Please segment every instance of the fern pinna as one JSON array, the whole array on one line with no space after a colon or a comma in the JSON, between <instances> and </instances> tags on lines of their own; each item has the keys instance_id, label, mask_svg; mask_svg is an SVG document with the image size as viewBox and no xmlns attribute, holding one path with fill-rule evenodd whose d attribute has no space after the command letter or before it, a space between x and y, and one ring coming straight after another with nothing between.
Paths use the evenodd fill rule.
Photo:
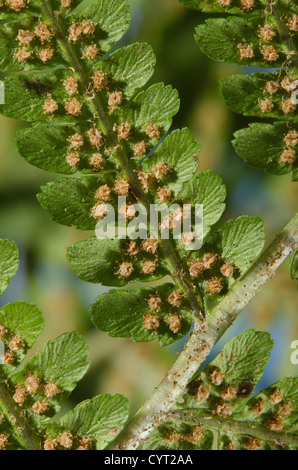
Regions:
<instances>
[{"instance_id":1,"label":"fern pinna","mask_svg":"<svg viewBox=\"0 0 298 470\"><path fill-rule=\"evenodd\" d=\"M129 25L129 11L125 1L99 1L80 13L76 13L74 1L69 7L59 9L57 4L31 2L22 9L18 2L18 13L11 11L12 5L6 5L4 19L16 18L13 22L6 22L2 33L6 38L2 54L2 70L20 70L26 73L11 75L5 79L5 104L0 109L6 116L33 121L33 125L19 131L17 138L19 151L29 162L49 171L68 174L87 173L79 178L62 178L44 187L38 197L42 205L56 222L91 231L107 213L107 203L116 204L118 196L126 198L126 204L119 209L125 221L136 218L133 203L142 202L146 208L151 204L179 202L191 205L203 204L205 238L224 210L225 189L221 179L210 172L198 173L199 145L187 129L173 131L161 144L153 154L145 158L169 129L172 116L177 112L179 105L178 93L169 86L157 84L144 91L138 92L152 74L155 60L151 48L145 44L136 44L120 49L99 61L100 57L109 50L113 42L120 38ZM262 220L243 216L236 221L229 221L212 237L200 252L184 250L192 238L192 232L178 240L153 239L135 240L100 240L95 238L77 244L69 250L68 257L76 273L83 279L90 282L100 282L108 286L122 286L132 281L153 281L171 274L176 284L166 284L160 287L125 291L112 291L99 298L91 313L96 325L114 335L131 336L136 340L150 340L157 336L164 345L186 334L192 321L203 317L203 301L223 295L239 275L244 272L263 247L264 235ZM182 212L171 213L167 222L171 230L183 216ZM39 54L46 49L54 52L44 65ZM98 53L90 58L86 51L96 46ZM132 310L132 315L128 317L127 310ZM27 52L25 59L20 51ZM31 69L46 69L37 72Z\"/></svg>"},{"instance_id":2,"label":"fern pinna","mask_svg":"<svg viewBox=\"0 0 298 470\"><path fill-rule=\"evenodd\" d=\"M208 19L205 23L198 26L195 35L196 41L204 53L212 59L245 66L256 66L272 69L268 71L262 71L251 74L235 74L221 82L221 90L224 101L228 108L237 113L258 118L267 118L269 123L258 122L250 124L248 128L236 132L233 144L236 151L246 161L256 167L274 174L285 174L292 171L293 182L298 180L297 168L298 126L297 122L298 98L298 9L297 2L290 0L178 0L184 5L207 13L233 15L226 17Z\"/></svg>"},{"instance_id":3,"label":"fern pinna","mask_svg":"<svg viewBox=\"0 0 298 470\"><path fill-rule=\"evenodd\" d=\"M127 420L128 412L128 401L121 395L104 394L83 402L60 418L53 419L60 409L60 402L67 397L86 373L89 366L88 351L83 339L76 333L66 333L52 341L48 341L39 352L20 369L27 352L34 344L44 327L43 315L36 306L25 302L15 302L3 306L0 311L0 341L4 348L1 352L0 360L0 450L60 450L76 449L81 450L104 449ZM2 295L18 269L18 251L15 243L0 239L0 295Z\"/></svg>"},{"instance_id":4,"label":"fern pinna","mask_svg":"<svg viewBox=\"0 0 298 470\"><path fill-rule=\"evenodd\" d=\"M118 234L123 226L138 220L134 203L141 203L147 212L152 204L164 207L176 206L162 222L155 237L132 239L115 236L111 239L92 238L74 245L68 252L68 258L75 272L85 281L116 287L129 286L129 290L111 290L98 298L90 310L92 320L97 327L112 336L125 336L137 341L149 341L157 338L163 346L187 335L194 321L194 328L185 350L153 396L112 445L121 448L139 448L152 430L158 433L152 446L210 448L213 439L210 430L218 425L196 425L193 416L185 416L173 434L182 435L165 443L158 427L157 413L173 413L164 419L171 423L177 414L192 411L198 420L200 411L216 415L216 424L234 418L235 434L246 434L238 424L236 410L245 409L249 393L260 376L220 380L202 379L204 390L203 407L194 405L190 397L185 408L177 407L183 390L190 394L191 380L215 344L250 299L297 245L296 216L263 256L257 267L250 267L263 248L264 228L260 218L244 216L227 222L218 229L213 228L224 211L225 188L220 178L211 172L198 172L199 146L188 129L176 130L168 134L172 120L179 107L177 91L160 83L140 91L153 73L155 58L148 44L134 44L111 52L112 45L119 40L129 26L129 8L126 0L102 0L82 3L77 0L7 0L1 3L0 64L5 83L5 104L0 107L3 115L33 123L18 132L17 141L20 154L32 164L47 171L76 176L61 178L43 187L38 197L41 204L55 221L84 230L93 230L108 214L108 205L112 204L119 219ZM263 438L251 430L253 438L273 446L275 441L289 447L295 444L294 414L296 395L296 382L290 398L281 388L281 403L287 405L291 400L290 412L284 415L268 404L259 422ZM197 203L203 207L203 247L195 250L188 249L196 237L194 208ZM188 205L191 222L190 230L177 239L173 235L176 225L188 217L182 210L182 204ZM234 341L245 357L247 343L258 344L259 333L251 332ZM229 366L215 363L214 368L225 377ZM246 439L235 442L228 437L229 444L245 448ZM279 428L270 424L277 414L282 423ZM169 238L162 237L162 228L169 229ZM136 288L135 281L146 283L144 288ZM203 429L202 440L197 429ZM119 197L123 203L116 207ZM197 437L186 439L194 433ZM259 361L264 364L262 353Z\"/></svg>"}]
</instances>

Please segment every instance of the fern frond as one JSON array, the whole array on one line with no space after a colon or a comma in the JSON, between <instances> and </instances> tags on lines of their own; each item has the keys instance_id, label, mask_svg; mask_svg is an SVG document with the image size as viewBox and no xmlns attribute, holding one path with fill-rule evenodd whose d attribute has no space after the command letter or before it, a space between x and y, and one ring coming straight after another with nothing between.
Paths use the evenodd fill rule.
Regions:
<instances>
[{"instance_id":1,"label":"fern frond","mask_svg":"<svg viewBox=\"0 0 298 470\"><path fill-rule=\"evenodd\" d=\"M120 395L101 395L80 404L61 418L56 418L62 400L70 394L87 371L89 364L87 359L88 351L83 339L76 333L66 333L52 341L48 341L38 353L23 365L23 361L27 352L31 349L44 326L43 316L36 306L23 302L4 305L0 311L0 341L4 349L0 364L0 450L77 449L103 449L121 429L127 419L128 413L127 399ZM0 283L7 281L7 273L13 265L17 267L17 249L14 243L10 243L6 240L0 240L1 249Z\"/></svg>"},{"instance_id":2,"label":"fern frond","mask_svg":"<svg viewBox=\"0 0 298 470\"><path fill-rule=\"evenodd\" d=\"M269 360L273 342L268 333L249 330L231 339L217 356L188 384L187 391L182 394L170 413L166 416L160 416L161 424L151 435L141 449L167 449L171 450L194 449L208 450L214 448L222 450L260 450L285 449L290 450L298 448L297 414L298 410L298 377L285 378L264 390L251 398L255 386L262 376L266 365ZM213 438L214 431L218 433L218 439L217 444Z\"/></svg>"},{"instance_id":3,"label":"fern frond","mask_svg":"<svg viewBox=\"0 0 298 470\"><path fill-rule=\"evenodd\" d=\"M251 123L248 128L237 131L233 143L238 154L246 161L256 167L274 174L284 174L292 171L294 181L297 181L297 173L298 163L297 158L298 136L297 110L298 68L298 9L295 1L279 0L270 2L259 0L179 0L183 5L208 13L227 14L233 15L225 18L209 19L204 24L197 27L195 37L198 44L204 53L212 59L245 66L257 66L278 69L270 72L259 72L251 74L235 74L221 82L221 89L225 104L233 111L248 116L279 120L271 123Z\"/></svg>"},{"instance_id":4,"label":"fern frond","mask_svg":"<svg viewBox=\"0 0 298 470\"><path fill-rule=\"evenodd\" d=\"M19 151L30 163L48 171L70 175L76 174L75 178L63 177L43 187L37 199L55 221L84 230L94 230L107 214L106 204L112 204L116 214L125 219L117 227L117 231L135 220L133 204L139 203L148 211L152 203L165 208L178 204L164 223L170 232L168 239L163 238L160 228L154 238L147 235L143 240L128 240L116 234L111 240L95 238L78 243L69 249L68 257L73 268L80 278L87 281L116 287L128 285L133 281L150 282L170 276L161 287L124 291L112 291L98 299L91 309L91 316L96 326L114 336L128 336L137 341L148 341L157 337L163 345L185 336L193 321L202 321L209 313L208 302L221 300L233 283L250 265L262 249L264 241L263 222L256 217L241 217L235 221L230 221L212 235L212 229L224 210L225 188L220 178L210 172L198 172L199 145L188 129L177 130L166 136L179 106L177 91L161 83L141 90L153 73L155 58L148 44L134 44L106 54L129 26L129 12L127 0L98 0L85 10L78 2L68 2L65 8L58 1L43 0L24 3L24 7L16 11L8 1L1 7L5 38L0 40L3 48L2 70L10 73L5 79L6 102L0 109L4 115L31 122L31 126L19 131L17 138ZM178 239L173 236L175 224L182 221L181 204L188 204L193 210L196 204L203 205L203 248L190 252L187 247L195 235L195 215L192 211L191 230ZM54 52L47 60L42 60L45 48ZM119 196L127 199L118 211L116 204Z\"/></svg>"}]
</instances>

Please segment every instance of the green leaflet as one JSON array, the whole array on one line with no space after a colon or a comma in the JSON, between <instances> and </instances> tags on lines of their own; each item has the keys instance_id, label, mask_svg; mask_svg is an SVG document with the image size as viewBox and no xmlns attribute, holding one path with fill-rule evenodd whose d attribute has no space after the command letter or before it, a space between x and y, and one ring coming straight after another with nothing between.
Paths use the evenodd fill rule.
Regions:
<instances>
[{"instance_id":1,"label":"green leaflet","mask_svg":"<svg viewBox=\"0 0 298 470\"><path fill-rule=\"evenodd\" d=\"M98 21L99 27L92 39L97 44L103 52L109 51L113 45L119 40L130 26L130 10L127 1L111 0L107 1L103 0L98 0L81 12L79 15L74 14L70 17L76 21L85 19L94 22ZM81 48L85 46L82 44ZM77 57L81 57L78 54Z\"/></svg>"},{"instance_id":2,"label":"green leaflet","mask_svg":"<svg viewBox=\"0 0 298 470\"><path fill-rule=\"evenodd\" d=\"M287 81L285 81L286 73L283 72L272 74L262 72L253 74L250 76L243 74L235 74L222 82L221 90L224 101L228 108L235 112L248 116L266 117L278 119L297 120L297 112L296 107L292 104L290 91L287 91L288 88ZM269 85L272 80L277 88L273 95L268 91L268 87L272 91Z\"/></svg>"},{"instance_id":3,"label":"green leaflet","mask_svg":"<svg viewBox=\"0 0 298 470\"><path fill-rule=\"evenodd\" d=\"M220 218L225 208L226 189L220 177L214 174L210 171L203 172L199 172L191 181L181 196L183 203L189 204L194 203L203 205L203 236L205 238L211 228Z\"/></svg>"},{"instance_id":4,"label":"green leaflet","mask_svg":"<svg viewBox=\"0 0 298 470\"><path fill-rule=\"evenodd\" d=\"M236 74L221 82L221 90L225 103L232 111L250 116L283 120L285 124L278 123L264 124L254 123L246 129L236 132L233 144L238 154L253 166L275 174L293 173L292 180L297 181L297 155L298 135L296 123L297 119L297 104L296 100L298 60L297 52L297 25L298 9L296 3L279 0L273 4L259 0L178 0L185 6L211 13L236 15L225 18L207 19L205 23L197 27L195 37L197 42L204 53L212 59L240 65L257 65L262 67L283 68L269 73L261 72L250 75Z\"/></svg>"},{"instance_id":5,"label":"green leaflet","mask_svg":"<svg viewBox=\"0 0 298 470\"><path fill-rule=\"evenodd\" d=\"M170 450L168 451L177 450L212 450L214 438L212 431L208 429L202 429L197 426L193 426L186 423L169 422L161 425L151 433L145 443L138 448L138 450Z\"/></svg>"},{"instance_id":6,"label":"green leaflet","mask_svg":"<svg viewBox=\"0 0 298 470\"><path fill-rule=\"evenodd\" d=\"M212 441L206 442L212 431L220 432L216 448L223 450L292 449L298 449L298 436L296 423L298 410L297 404L298 378L285 378L250 399L255 385L261 378L269 358L273 343L268 333L249 330L231 339L217 356L189 383L188 388L178 399L173 411L168 414L161 425L149 437L150 446L160 449L190 449L194 445L200 448L210 448Z\"/></svg>"},{"instance_id":7,"label":"green leaflet","mask_svg":"<svg viewBox=\"0 0 298 470\"><path fill-rule=\"evenodd\" d=\"M122 244L120 240L99 240L95 238L92 238L88 240L79 242L69 248L67 256L72 268L79 278L87 282L101 283L105 285L114 284L115 280L114 276L116 263L122 253L121 246ZM120 285L126 281L118 280Z\"/></svg>"},{"instance_id":8,"label":"green leaflet","mask_svg":"<svg viewBox=\"0 0 298 470\"><path fill-rule=\"evenodd\" d=\"M127 153L131 158L130 163L133 168L138 168L134 161L137 163L145 157L154 147L159 142L160 138L166 134L172 123L172 117L179 111L180 102L177 90L174 90L170 85L166 86L162 83L158 83L141 92L125 106L116 108L112 115L120 126L126 123L133 123L133 132L129 133L126 139L126 133L122 134L121 127L117 127L116 122L114 128L118 134L118 140L123 141L122 144Z\"/></svg>"},{"instance_id":9,"label":"green leaflet","mask_svg":"<svg viewBox=\"0 0 298 470\"><path fill-rule=\"evenodd\" d=\"M214 360L210 362L202 372L188 385L188 393L183 396L185 401L178 408L188 408L209 410L212 414L220 416L233 416L242 410L255 385L263 375L264 369L270 357L270 352L273 346L273 342L268 333L249 330L236 337L232 338ZM226 406L221 415L221 409L216 407L221 404Z\"/></svg>"},{"instance_id":10,"label":"green leaflet","mask_svg":"<svg viewBox=\"0 0 298 470\"><path fill-rule=\"evenodd\" d=\"M189 130L187 128L173 131L161 144L156 151L142 162L142 168L147 172L151 173L154 168L161 163L162 163L168 166L170 170L167 174L163 175L162 173L158 176L157 183L161 184L166 181L168 187L172 193L172 199L176 198L182 190L187 182L191 181L198 168L198 164L200 152L200 146Z\"/></svg>"},{"instance_id":11,"label":"green leaflet","mask_svg":"<svg viewBox=\"0 0 298 470\"><path fill-rule=\"evenodd\" d=\"M18 267L18 250L14 242L10 242L7 240L0 239L0 296L4 293L9 284L9 282L15 275L17 271Z\"/></svg>"},{"instance_id":12,"label":"green leaflet","mask_svg":"<svg viewBox=\"0 0 298 470\"><path fill-rule=\"evenodd\" d=\"M169 129L172 122L172 117L179 111L180 102L177 90L174 90L170 85L166 86L161 83L152 85L149 89L138 94L132 102L130 108L123 108L123 114L119 110L119 115L128 120L133 122L136 129L141 133L151 123L153 123L166 132Z\"/></svg>"},{"instance_id":13,"label":"green leaflet","mask_svg":"<svg viewBox=\"0 0 298 470\"><path fill-rule=\"evenodd\" d=\"M219 244L218 245L222 251L222 256L225 261L233 262L242 273L246 272L248 268L252 263L255 258L259 255L263 248L264 244L264 225L261 219L257 217L242 216L234 221L231 220L225 223L220 232Z\"/></svg>"},{"instance_id":14,"label":"green leaflet","mask_svg":"<svg viewBox=\"0 0 298 470\"><path fill-rule=\"evenodd\" d=\"M76 333L67 333L45 344L39 353L27 363L22 371L11 376L11 382L15 388L23 387L29 389L30 397L27 397L26 403L28 408L32 410L31 419L33 423L39 419L40 414L42 420L44 416L50 416L59 411L60 407L59 405L62 399L68 396L75 387L78 381L86 374L89 364L87 359L88 351L83 339ZM33 408L36 403L40 404L40 408L44 403L44 409L40 412L33 412L39 407ZM32 382L31 387L28 384ZM50 386L46 384L55 384ZM34 379L37 375L38 379ZM35 380L37 384L35 387Z\"/></svg>"},{"instance_id":15,"label":"green leaflet","mask_svg":"<svg viewBox=\"0 0 298 470\"><path fill-rule=\"evenodd\" d=\"M156 59L151 46L145 43L141 44L136 43L119 49L108 57L108 60L103 60L99 62L93 67L92 72L100 71L99 70L113 77L118 86L121 84L121 90L126 99L132 98L136 91L144 85L149 80L153 73Z\"/></svg>"},{"instance_id":16,"label":"green leaflet","mask_svg":"<svg viewBox=\"0 0 298 470\"><path fill-rule=\"evenodd\" d=\"M50 215L53 220L64 225L74 226L83 230L91 230L95 228L96 221L91 214L92 207L96 204L95 194L103 178L92 176L78 179L73 179L61 178L54 182L49 183L41 188L42 192L38 195L38 199L42 206Z\"/></svg>"},{"instance_id":17,"label":"green leaflet","mask_svg":"<svg viewBox=\"0 0 298 470\"><path fill-rule=\"evenodd\" d=\"M276 52L271 51L271 56L267 45L261 46L260 39L256 33L260 27L264 27L265 21L261 16L258 17L253 17L248 20L243 18L231 17L220 19L207 20L205 24L197 27L195 36L198 43L203 52L209 57L215 60L225 61L229 63L235 63L241 65L246 65L273 66L277 67L282 66L286 58L286 53L278 49L281 39L278 33L270 43ZM264 58L268 56L267 60Z\"/></svg>"},{"instance_id":18,"label":"green leaflet","mask_svg":"<svg viewBox=\"0 0 298 470\"><path fill-rule=\"evenodd\" d=\"M48 121L53 115L45 109L52 103L57 103L53 106L58 108L55 111L55 120L68 123L76 122L76 118L66 112L67 103L71 102L69 99L69 95L63 86L63 82L66 78L65 71L58 71L55 75L51 74L40 74L32 73L25 75L8 77L5 82L5 105L1 105L1 112L9 117L30 121ZM80 120L85 121L91 118L92 113L83 94L79 94L76 98L80 104ZM60 102L65 103L65 106L57 104Z\"/></svg>"},{"instance_id":19,"label":"green leaflet","mask_svg":"<svg viewBox=\"0 0 298 470\"><path fill-rule=\"evenodd\" d=\"M72 174L78 171L85 173L93 173L101 169L107 172L115 170L115 164L111 161L107 161L107 156L102 154L99 159L95 157L93 165L92 155L96 155L96 151L86 141L84 149L80 151L79 160L76 166L70 166L68 162L71 157L75 158L77 154L77 150L74 146L71 150L68 145L70 139L76 139L72 136L79 136L78 144L80 141L80 136L84 135L91 128L80 126L54 126L44 123L39 123L33 126L25 128L17 132L17 142L19 153L31 164L47 171L65 174Z\"/></svg>"},{"instance_id":20,"label":"green leaflet","mask_svg":"<svg viewBox=\"0 0 298 470\"><path fill-rule=\"evenodd\" d=\"M100 283L106 286L125 286L128 282L143 281L152 281L157 280L170 273L169 267L162 259L160 263L155 264L156 268L152 273L144 272L145 263L155 263L157 254L159 250L157 241L152 243L152 247L151 251L157 249L156 253L151 253L146 250L147 245L143 242L139 241L135 245L126 240L114 239L116 240L91 238L88 240L79 242L68 249L68 259L75 273L83 280L87 282ZM121 275L120 266L124 263L129 263L130 272L125 277ZM130 251L137 251L137 253L132 255Z\"/></svg>"},{"instance_id":21,"label":"green leaflet","mask_svg":"<svg viewBox=\"0 0 298 470\"><path fill-rule=\"evenodd\" d=\"M53 428L52 437L57 438L60 432L66 430L79 438L88 441L90 439L96 441L96 450L103 450L106 446L112 440L122 427L127 419L128 413L128 403L126 398L119 394L113 395L104 394L82 402L71 411L65 414L57 423Z\"/></svg>"},{"instance_id":22,"label":"green leaflet","mask_svg":"<svg viewBox=\"0 0 298 470\"><path fill-rule=\"evenodd\" d=\"M262 250L264 245L264 225L262 220L257 217L242 216L235 220L228 220L218 231L206 238L206 242L201 250L190 252L188 263L189 269L191 276L198 284L205 295L206 300L219 300L235 282L235 279L247 271Z\"/></svg>"},{"instance_id":23,"label":"green leaflet","mask_svg":"<svg viewBox=\"0 0 298 470\"><path fill-rule=\"evenodd\" d=\"M270 338L270 334L263 332L257 332L253 330L248 330L227 343L221 352L210 364L206 369L206 374L214 368L224 372L226 382L231 385L238 384L247 384L247 389L249 389L260 380L270 356L270 352L273 346L273 342ZM243 396L248 393L241 390Z\"/></svg>"},{"instance_id":24,"label":"green leaflet","mask_svg":"<svg viewBox=\"0 0 298 470\"><path fill-rule=\"evenodd\" d=\"M256 123L250 124L248 128L243 129L236 132L233 144L238 154L246 161L256 167L274 174L283 174L288 173L291 169L291 165L287 162L282 162L280 156L295 153L294 149L297 140L294 135L298 132L298 126L295 124L276 122L274 124ZM297 163L294 163L293 170L297 167Z\"/></svg>"},{"instance_id":25,"label":"green leaflet","mask_svg":"<svg viewBox=\"0 0 298 470\"><path fill-rule=\"evenodd\" d=\"M5 351L4 362L0 367L4 370L6 374L11 374L19 365L23 360L27 352L34 344L37 338L42 332L44 327L44 323L42 315L38 308L34 305L23 302L17 302L13 303L10 303L2 307L0 311L0 338L4 345Z\"/></svg>"},{"instance_id":26,"label":"green leaflet","mask_svg":"<svg viewBox=\"0 0 298 470\"><path fill-rule=\"evenodd\" d=\"M95 304L90 307L90 312L92 321L100 330L107 331L110 336L132 337L133 341L149 341L158 338L161 345L166 345L186 335L190 329L192 318L187 301L179 296L177 301L177 292L172 284L164 284L163 286L154 288L148 288L125 291L121 290L111 290L109 293L99 296Z\"/></svg>"},{"instance_id":27,"label":"green leaflet","mask_svg":"<svg viewBox=\"0 0 298 470\"><path fill-rule=\"evenodd\" d=\"M0 449L16 450L59 449L103 449L121 429L128 417L128 402L122 395L101 395L82 403L55 422L54 416L60 409L60 402L69 395L86 373L89 365L87 358L88 349L82 337L75 333L66 333L55 339L47 342L37 354L28 361L21 370L20 366L28 351L34 344L38 336L43 331L44 321L41 313L35 306L22 302L4 305L0 311L0 339L4 347L4 354L1 358L0 369ZM8 257L6 261L2 260L2 270L9 270L12 260ZM16 250L15 244L0 239L0 245ZM16 266L18 260L14 259Z\"/></svg>"}]
</instances>

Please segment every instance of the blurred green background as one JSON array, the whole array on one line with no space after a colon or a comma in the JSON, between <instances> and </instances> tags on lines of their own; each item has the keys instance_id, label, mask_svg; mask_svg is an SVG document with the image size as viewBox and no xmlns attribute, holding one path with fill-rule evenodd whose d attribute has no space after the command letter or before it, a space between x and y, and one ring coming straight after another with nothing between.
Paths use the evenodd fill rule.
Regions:
<instances>
[{"instance_id":1,"label":"blurred green background","mask_svg":"<svg viewBox=\"0 0 298 470\"><path fill-rule=\"evenodd\" d=\"M182 346L182 341L161 350L157 342L138 344L127 339L111 338L95 329L90 322L88 315L88 307L105 288L84 283L72 272L66 258L66 248L79 240L88 238L91 234L53 223L39 205L36 198L40 186L56 176L30 166L17 153L14 141L16 130L23 124L0 116L0 237L17 241L20 252L20 267L16 277L1 300L0 306L9 301L24 300L37 304L46 317L46 329L34 349L38 349L45 340L53 338L67 331L78 330L89 344L91 365L88 374L64 405L64 410L80 401L100 393L122 393L130 399L132 412L136 410L157 385L174 360ZM223 104L220 95L218 82L240 68L211 61L202 54L193 37L195 26L204 20L204 16L198 12L187 10L175 0L130 0L132 11L132 25L120 45L138 41L145 41L152 45L157 57L156 70L151 83L162 81L178 89L181 99L181 107L173 123L173 128L189 127L201 143L201 170L211 169L222 177L228 189L227 209L223 219L235 218L243 214L260 216L265 220L267 245L292 216L297 208L297 185L291 183L289 175L281 177L268 175L245 164L235 153L230 142L234 131L247 125L249 120L228 111ZM231 337L248 328L253 328L270 331L275 341L273 353L259 388L264 387L286 375L296 375L298 367L290 363L290 343L298 338L297 295L296 286L289 276L289 260L279 270L276 276L250 304L220 342L215 351Z\"/></svg>"}]
</instances>

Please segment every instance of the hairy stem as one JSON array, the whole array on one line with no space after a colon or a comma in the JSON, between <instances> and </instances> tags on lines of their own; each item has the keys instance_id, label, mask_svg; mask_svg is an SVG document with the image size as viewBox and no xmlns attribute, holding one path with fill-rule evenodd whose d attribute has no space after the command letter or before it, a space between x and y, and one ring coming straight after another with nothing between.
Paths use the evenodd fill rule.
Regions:
<instances>
[{"instance_id":1,"label":"hairy stem","mask_svg":"<svg viewBox=\"0 0 298 470\"><path fill-rule=\"evenodd\" d=\"M140 410L109 447L111 449L124 449L131 450L136 449L156 426L155 417L160 413L166 413L170 411L178 398L209 353L214 346L243 309L267 281L271 279L280 265L295 249L298 245L298 214L296 214L286 227L280 232L272 243L247 272L234 285L226 296L211 312L204 324L196 324L181 354L161 383Z\"/></svg>"},{"instance_id":2,"label":"hairy stem","mask_svg":"<svg viewBox=\"0 0 298 470\"><path fill-rule=\"evenodd\" d=\"M20 442L26 450L41 450L40 441L35 429L33 430L29 424L24 414L21 409L13 399L12 394L8 387L3 378L0 377L0 408L2 412L6 418L11 424L14 429L17 436Z\"/></svg>"}]
</instances>

